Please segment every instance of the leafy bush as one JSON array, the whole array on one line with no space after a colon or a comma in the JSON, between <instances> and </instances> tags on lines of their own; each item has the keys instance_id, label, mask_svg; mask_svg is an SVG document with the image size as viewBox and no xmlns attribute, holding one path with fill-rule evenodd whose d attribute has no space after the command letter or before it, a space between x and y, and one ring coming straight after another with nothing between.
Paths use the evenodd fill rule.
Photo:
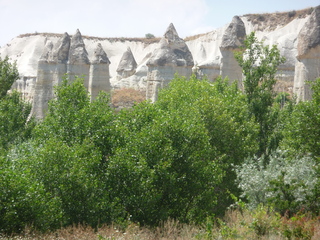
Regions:
<instances>
[{"instance_id":1,"label":"leafy bush","mask_svg":"<svg viewBox=\"0 0 320 240\"><path fill-rule=\"evenodd\" d=\"M298 103L293 110L292 114L286 119L286 125L284 129L284 140L281 145L282 148L287 150L293 154L310 154L316 159L320 159L320 127L319 129L320 121L320 116L319 112L320 104L320 77L310 85L313 91L313 99L310 101L302 102Z\"/></svg>"},{"instance_id":2,"label":"leafy bush","mask_svg":"<svg viewBox=\"0 0 320 240\"><path fill-rule=\"evenodd\" d=\"M11 87L14 82L15 81L19 78L19 74L16 65L16 63L12 64L9 62L9 58L7 57L6 57L3 59L2 60L0 56L0 99L6 96L7 94L7 92Z\"/></svg>"},{"instance_id":3,"label":"leafy bush","mask_svg":"<svg viewBox=\"0 0 320 240\"><path fill-rule=\"evenodd\" d=\"M44 185L40 182L35 180L32 173L33 169L27 164L28 155L34 150L32 145L28 144L24 144L9 152L8 157L0 159L0 217L0 232L11 233L21 232L27 226L34 229L45 231L59 227L62 219L61 204L60 199L47 193Z\"/></svg>"},{"instance_id":4,"label":"leafy bush","mask_svg":"<svg viewBox=\"0 0 320 240\"><path fill-rule=\"evenodd\" d=\"M61 85L56 88L56 98L50 101L47 115L41 123L37 126L33 132L33 137L41 143L43 143L52 138L60 140L70 146L74 144L82 144L84 141L91 140L94 144L102 152L104 157L111 153L112 145L112 140L116 135L112 122L114 119L113 112L110 106L110 97L105 93L101 92L95 101L90 104L90 99L87 91L83 84L83 78L77 78L70 84L65 78Z\"/></svg>"},{"instance_id":5,"label":"leafy bush","mask_svg":"<svg viewBox=\"0 0 320 240\"><path fill-rule=\"evenodd\" d=\"M37 150L37 154L30 163L30 168L34 168L34 178L43 185L45 190L50 196L58 198L61 203L61 210L63 214L63 219L62 224L67 225L81 223L85 222L93 226L97 225L99 221L106 222L110 220L107 210L108 206L106 187L102 177L102 172L100 168L101 154L89 141L84 141L83 144L76 144L71 147L57 139L52 138L42 147Z\"/></svg>"},{"instance_id":6,"label":"leafy bush","mask_svg":"<svg viewBox=\"0 0 320 240\"><path fill-rule=\"evenodd\" d=\"M146 33L148 34L145 34L145 37L149 39L151 38L155 38L156 37L152 34L150 33Z\"/></svg>"},{"instance_id":7,"label":"leafy bush","mask_svg":"<svg viewBox=\"0 0 320 240\"><path fill-rule=\"evenodd\" d=\"M249 206L256 207L260 204L271 204L277 210L283 214L287 211L296 212L303 207L307 207L308 203L308 198L311 197L316 186L317 180L315 165L315 161L311 158L306 156L300 157L299 156L292 159L287 159L285 152L277 151L271 155L269 163L265 166L263 157L257 158L248 158L237 170L239 185L243 192L243 197L246 197L249 202Z\"/></svg>"},{"instance_id":8,"label":"leafy bush","mask_svg":"<svg viewBox=\"0 0 320 240\"><path fill-rule=\"evenodd\" d=\"M233 202L230 196L229 192L239 196L239 190L234 182L236 177L233 166L241 164L243 160L257 151L258 145L256 140L258 132L258 126L250 116L249 113L245 95L239 90L235 84L230 85L228 79L217 78L216 82L212 83L205 79L200 80L193 76L188 79L176 76L174 80L170 83L169 87L160 92L158 100L155 104L165 111L169 113L184 111L188 112L195 111L194 115L198 115L205 127L203 134L207 134L209 138L210 147L215 149L215 159L223 169L226 172L222 182L216 189L216 195L219 196L217 206L213 211L217 214L223 215L226 208Z\"/></svg>"},{"instance_id":9,"label":"leafy bush","mask_svg":"<svg viewBox=\"0 0 320 240\"><path fill-rule=\"evenodd\" d=\"M22 141L28 139L35 124L32 118L27 124L27 120L31 110L31 105L24 102L21 98L20 94L17 91L7 95L0 100L0 136L1 134L0 143L0 151L2 147L2 149L6 150L10 148L10 146L19 140Z\"/></svg>"},{"instance_id":10,"label":"leafy bush","mask_svg":"<svg viewBox=\"0 0 320 240\"><path fill-rule=\"evenodd\" d=\"M313 218L311 214L309 213L297 212L299 213L295 214L291 217L285 216L281 218L280 231L281 229L282 235L286 237L286 239L317 239L316 234L317 229L316 229L318 224L319 227L319 219Z\"/></svg>"},{"instance_id":11,"label":"leafy bush","mask_svg":"<svg viewBox=\"0 0 320 240\"><path fill-rule=\"evenodd\" d=\"M132 121L135 126L129 125L124 145L117 150L115 155L110 157L108 163L108 177L114 198L118 197L123 207L132 220L147 224L155 224L170 218L178 219L182 221L195 221L210 213L215 204L215 186L219 184L223 173L215 160L216 155L210 146L208 137L205 133L205 127L195 109L185 109L170 113L162 110L157 106L150 103L144 103L145 110L141 110L142 106L137 106L138 110L128 112L122 122ZM138 123L144 118L144 124ZM150 121L146 115L153 117ZM137 112L142 115L137 118Z\"/></svg>"}]
</instances>

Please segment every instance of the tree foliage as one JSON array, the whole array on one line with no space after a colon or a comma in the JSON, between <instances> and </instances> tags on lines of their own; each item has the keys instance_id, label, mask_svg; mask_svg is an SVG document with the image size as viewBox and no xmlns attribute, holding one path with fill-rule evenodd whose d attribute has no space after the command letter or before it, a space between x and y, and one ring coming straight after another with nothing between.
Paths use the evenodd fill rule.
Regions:
<instances>
[{"instance_id":1,"label":"tree foliage","mask_svg":"<svg viewBox=\"0 0 320 240\"><path fill-rule=\"evenodd\" d=\"M188 79L177 74L167 87L161 90L156 103L145 101L135 104L131 109L112 110L109 95L102 92L92 103L81 78L76 77L74 81L65 78L55 90L55 98L50 101L48 111L43 120L26 122L31 107L23 102L18 93L14 92L0 98L0 130L1 136L0 177L0 233L20 232L25 226L44 231L79 223L97 227L101 224L119 223L124 226L129 222L153 226L170 218L183 222L201 224L215 216L222 216L235 198L244 197L250 206L256 206L262 203L272 207L282 213L287 210L294 211L305 205L314 212L319 211L319 133L319 99L320 79L313 84L314 99L309 102L296 104L283 104L284 94L276 99L273 89L277 67L283 60L275 46L266 48L252 33L246 41L244 50L236 56L245 74L244 91L239 90L235 84L230 85L228 79L219 78L214 82L192 76ZM274 151L280 146L282 150Z\"/></svg>"},{"instance_id":2,"label":"tree foliage","mask_svg":"<svg viewBox=\"0 0 320 240\"><path fill-rule=\"evenodd\" d=\"M34 126L34 122L32 118L27 122L31 109L31 104L24 102L19 93L15 91L8 94L8 91L11 87L15 80L18 80L19 74L15 64L10 64L8 56L4 59L0 59L0 137L0 152L8 150L9 146L15 142L20 139L21 141L26 139L30 136L31 130Z\"/></svg>"},{"instance_id":3,"label":"tree foliage","mask_svg":"<svg viewBox=\"0 0 320 240\"><path fill-rule=\"evenodd\" d=\"M6 96L7 92L11 87L15 80L16 80L19 78L19 74L15 63L13 64L10 63L8 57L6 57L3 59L0 58L0 99Z\"/></svg>"},{"instance_id":4,"label":"tree foliage","mask_svg":"<svg viewBox=\"0 0 320 240\"><path fill-rule=\"evenodd\" d=\"M238 176L239 186L243 191L243 195L249 200L249 206L254 208L261 204L269 205L278 211L283 215L287 212L294 213L299 211L302 207L311 209L314 202L308 202L312 196L317 184L317 176L314 159L307 156L303 157L299 156L292 158L285 152L279 150L270 155L270 159L269 164L265 165L263 158L248 158L237 172Z\"/></svg>"},{"instance_id":5,"label":"tree foliage","mask_svg":"<svg viewBox=\"0 0 320 240\"><path fill-rule=\"evenodd\" d=\"M320 106L320 78L317 78L311 85L313 92L313 100L304 102L299 102L294 109L292 113L286 120L287 121L286 126L284 130L285 139L282 143L282 147L291 151L291 152L303 154L311 154L314 158L320 159L320 116L319 112Z\"/></svg>"},{"instance_id":6,"label":"tree foliage","mask_svg":"<svg viewBox=\"0 0 320 240\"><path fill-rule=\"evenodd\" d=\"M34 127L34 122L32 117L28 123L27 122L31 110L31 106L29 103L25 103L21 98L20 93L16 92L13 92L0 100L0 136L1 134L0 143L0 149L8 150L9 146L13 144L18 140L22 141L30 137L32 128Z\"/></svg>"},{"instance_id":7,"label":"tree foliage","mask_svg":"<svg viewBox=\"0 0 320 240\"><path fill-rule=\"evenodd\" d=\"M235 57L242 69L244 77L243 86L246 96L250 112L255 118L260 127L259 134L259 150L258 155L266 154L268 149L273 150L278 146L272 146L270 136L271 136L277 121L277 111L272 108L275 96L274 87L276 81L276 75L278 66L285 61L285 58L281 56L277 46L274 45L270 48L257 39L253 31L245 40L243 50L236 53Z\"/></svg>"},{"instance_id":8,"label":"tree foliage","mask_svg":"<svg viewBox=\"0 0 320 240\"><path fill-rule=\"evenodd\" d=\"M149 39L155 38L156 37L152 34L150 33L146 33L148 34L145 34L145 37Z\"/></svg>"}]
</instances>

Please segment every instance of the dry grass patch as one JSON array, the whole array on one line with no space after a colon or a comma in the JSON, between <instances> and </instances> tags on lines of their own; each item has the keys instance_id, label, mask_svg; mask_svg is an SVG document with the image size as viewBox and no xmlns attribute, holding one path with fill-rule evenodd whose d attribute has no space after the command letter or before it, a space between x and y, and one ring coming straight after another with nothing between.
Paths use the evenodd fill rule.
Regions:
<instances>
[{"instance_id":1,"label":"dry grass patch","mask_svg":"<svg viewBox=\"0 0 320 240\"><path fill-rule=\"evenodd\" d=\"M111 101L112 105L115 109L128 108L132 107L133 105L141 102L145 100L146 100L146 93L145 91L141 91L130 88L121 88L123 89L118 89L113 91L111 95Z\"/></svg>"},{"instance_id":2,"label":"dry grass patch","mask_svg":"<svg viewBox=\"0 0 320 240\"><path fill-rule=\"evenodd\" d=\"M140 37L142 38L136 37L129 38L127 37L96 37L92 36L82 35L82 38L85 39L101 41L118 42L118 41L123 42L127 42L125 41L132 42L141 42L146 44L150 44L157 43L160 41L160 38L146 38ZM57 37L59 38L63 36L63 34L57 33L50 33L46 32L40 33L37 32L33 33L20 34L17 38L21 38L33 36L38 36L36 35L47 37ZM70 35L71 38L74 35Z\"/></svg>"},{"instance_id":3,"label":"dry grass patch","mask_svg":"<svg viewBox=\"0 0 320 240\"><path fill-rule=\"evenodd\" d=\"M106 226L96 229L86 226L80 225L67 227L56 231L44 234L32 232L27 230L22 234L18 236L4 237L0 239L13 240L83 240L155 240L153 239L162 240L169 240L173 239L178 240L186 240L205 239L200 229L190 225L182 224L177 221L169 220L156 228L151 228L141 227L135 224L129 224L125 230L121 230L121 227L117 227L116 225Z\"/></svg>"},{"instance_id":4,"label":"dry grass patch","mask_svg":"<svg viewBox=\"0 0 320 240\"><path fill-rule=\"evenodd\" d=\"M228 211L223 219L208 219L206 223L201 226L197 226L189 224L183 224L178 221L170 219L164 222L157 227L142 227L134 223L130 223L125 226L111 225L105 225L98 228L94 228L83 225L75 225L60 229L53 232L41 233L33 231L27 227L22 234L5 237L0 235L0 239L7 240L88 240L155 240L169 240L173 239L178 240L189 240L202 239L207 240L216 239L227 240L240 239L245 240L249 239L270 240L294 240L301 239L316 240L320 239L320 217L315 217L308 213L299 213L291 217L282 216L267 208L259 207L255 210L241 209L234 209Z\"/></svg>"},{"instance_id":5,"label":"dry grass patch","mask_svg":"<svg viewBox=\"0 0 320 240\"><path fill-rule=\"evenodd\" d=\"M187 41L185 42L195 40L203 36L204 36L210 32L206 32L208 33L204 33L191 36L188 36L184 38L184 41Z\"/></svg>"},{"instance_id":6,"label":"dry grass patch","mask_svg":"<svg viewBox=\"0 0 320 240\"><path fill-rule=\"evenodd\" d=\"M287 12L266 13L262 14L248 14L244 15L248 20L249 21L253 24L256 31L264 31L268 30L271 31L276 29L277 27L286 25L296 18L304 18L312 13L313 9L314 8L308 8L300 10L295 11L295 10Z\"/></svg>"}]
</instances>

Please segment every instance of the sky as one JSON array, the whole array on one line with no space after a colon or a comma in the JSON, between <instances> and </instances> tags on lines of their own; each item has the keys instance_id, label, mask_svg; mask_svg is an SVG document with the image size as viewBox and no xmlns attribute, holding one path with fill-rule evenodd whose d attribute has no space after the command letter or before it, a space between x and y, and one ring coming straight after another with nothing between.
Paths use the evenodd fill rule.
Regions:
<instances>
[{"instance_id":1,"label":"sky","mask_svg":"<svg viewBox=\"0 0 320 240\"><path fill-rule=\"evenodd\" d=\"M83 35L102 37L144 37L147 33L151 33L157 37L161 37L170 23L173 23L178 33L181 38L207 32L221 27L231 22L233 16L251 13L264 13L279 12L303 9L320 5L320 0L200 0L0 0L0 46L4 46L13 38L21 34L39 32L62 33L67 32L72 35L78 28Z\"/></svg>"}]
</instances>

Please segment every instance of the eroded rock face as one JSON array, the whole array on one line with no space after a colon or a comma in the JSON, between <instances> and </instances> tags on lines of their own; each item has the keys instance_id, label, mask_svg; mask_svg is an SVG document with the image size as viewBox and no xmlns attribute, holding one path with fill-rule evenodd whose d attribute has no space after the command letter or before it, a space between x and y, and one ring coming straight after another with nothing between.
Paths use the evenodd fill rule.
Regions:
<instances>
[{"instance_id":1,"label":"eroded rock face","mask_svg":"<svg viewBox=\"0 0 320 240\"><path fill-rule=\"evenodd\" d=\"M184 40L179 37L177 32L172 22L167 29L159 44L159 48L154 51L151 57L147 63L147 67L158 66L162 66L183 67L193 67L194 63L192 55L189 49Z\"/></svg>"},{"instance_id":2,"label":"eroded rock face","mask_svg":"<svg viewBox=\"0 0 320 240\"><path fill-rule=\"evenodd\" d=\"M160 41L159 46L153 53L146 65L147 65L148 69L147 80L146 98L151 100L153 102L157 100L158 90L162 88L168 84L173 78L175 73L188 77L192 75L192 68L194 65L193 57L189 49L184 40L179 37L177 32L175 28L171 22L163 37Z\"/></svg>"},{"instance_id":3,"label":"eroded rock face","mask_svg":"<svg viewBox=\"0 0 320 240\"><path fill-rule=\"evenodd\" d=\"M82 36L79 30L77 30L75 36L74 34L71 40L69 54L69 64L89 64L90 62L88 56L88 54L86 50L85 45L83 41Z\"/></svg>"},{"instance_id":4,"label":"eroded rock face","mask_svg":"<svg viewBox=\"0 0 320 240\"><path fill-rule=\"evenodd\" d=\"M91 95L91 100L95 99L99 91L110 91L110 81L109 66L110 62L100 42L95 49L92 64L90 63L86 49L79 30L77 30L77 33L73 36L71 42L69 35L66 33L60 38L54 46L51 41L47 41L38 63L37 78L34 89L34 96L33 100L32 113L36 118L40 119L45 116L48 106L48 101L54 97L54 86L59 85L67 72L68 74L68 78L71 82L75 77L75 76L84 77L84 84Z\"/></svg>"},{"instance_id":5,"label":"eroded rock face","mask_svg":"<svg viewBox=\"0 0 320 240\"><path fill-rule=\"evenodd\" d=\"M79 30L77 30L75 35L73 35L71 40L69 53L68 64L68 71L67 69L69 79L74 80L76 76L85 78L84 79L84 84L87 89L89 86L89 80L90 62L88 56L88 54L83 41L82 36Z\"/></svg>"},{"instance_id":6,"label":"eroded rock face","mask_svg":"<svg viewBox=\"0 0 320 240\"><path fill-rule=\"evenodd\" d=\"M310 57L312 57L313 49L317 48L320 44L320 6L319 6L314 9L309 19L305 24L305 25L298 35L298 48L297 46L298 53L297 58L300 59Z\"/></svg>"},{"instance_id":7,"label":"eroded rock face","mask_svg":"<svg viewBox=\"0 0 320 240\"><path fill-rule=\"evenodd\" d=\"M107 56L107 55L102 46L101 43L98 43L97 46L94 51L94 58L92 62L92 63L97 64L101 63L102 64L109 64L111 63L108 57Z\"/></svg>"},{"instance_id":8,"label":"eroded rock face","mask_svg":"<svg viewBox=\"0 0 320 240\"><path fill-rule=\"evenodd\" d=\"M40 119L44 117L48 107L48 101L54 97L54 86L58 85L61 82L64 75L67 71L67 66L69 49L70 45L70 37L66 32L58 41L55 46L48 40L42 54L38 62L37 79L35 85L33 102L32 109L32 113L36 118Z\"/></svg>"},{"instance_id":9,"label":"eroded rock face","mask_svg":"<svg viewBox=\"0 0 320 240\"><path fill-rule=\"evenodd\" d=\"M222 41L220 48L221 49L226 50L233 49L237 49L242 46L244 40L246 36L246 32L244 23L239 16L234 16L231 23L230 23L223 36Z\"/></svg>"},{"instance_id":10,"label":"eroded rock face","mask_svg":"<svg viewBox=\"0 0 320 240\"><path fill-rule=\"evenodd\" d=\"M314 81L315 79L320 77L320 5L314 9L309 19L301 30L298 36L298 45L297 49L298 53L297 57L298 61L295 66L294 90L299 100L311 100L312 94L309 84L307 84L307 81Z\"/></svg>"},{"instance_id":11,"label":"eroded rock face","mask_svg":"<svg viewBox=\"0 0 320 240\"><path fill-rule=\"evenodd\" d=\"M45 48L39 60L40 61L48 61L52 54L53 45L52 41L47 41L45 47Z\"/></svg>"},{"instance_id":12,"label":"eroded rock face","mask_svg":"<svg viewBox=\"0 0 320 240\"><path fill-rule=\"evenodd\" d=\"M227 28L223 36L221 46L220 44L220 49L222 56L220 68L220 75L224 78L228 76L231 82L235 80L238 82L238 86L241 87L242 77L242 70L238 63L234 57L234 51L238 50L242 45L246 35L245 25L239 16L234 16L231 22Z\"/></svg>"},{"instance_id":13,"label":"eroded rock face","mask_svg":"<svg viewBox=\"0 0 320 240\"><path fill-rule=\"evenodd\" d=\"M56 62L61 63L67 63L69 54L70 44L70 35L69 37L68 33L64 33L63 37L59 39L57 43L55 45L51 56L49 56L48 61Z\"/></svg>"},{"instance_id":14,"label":"eroded rock face","mask_svg":"<svg viewBox=\"0 0 320 240\"><path fill-rule=\"evenodd\" d=\"M122 56L122 57L118 66L117 71L116 69L118 76L118 80L122 80L120 79L125 78L132 76L134 74L135 74L137 67L137 63L134 57L130 47L127 48L127 49Z\"/></svg>"},{"instance_id":15,"label":"eroded rock face","mask_svg":"<svg viewBox=\"0 0 320 240\"><path fill-rule=\"evenodd\" d=\"M17 66L21 76L12 87L20 91L29 102L35 97L35 78L38 84L46 79L53 85L59 84L64 74L68 72L73 76L86 74L86 85L89 90L94 78L89 78L95 70L106 66L107 57L95 52L105 50L108 54L108 58L117 65L110 65L110 80L112 89L131 88L144 91L148 88L148 96L155 100L157 89L166 85L173 77L175 72L188 77L192 72L191 67L195 61L194 72L200 77L204 76L212 82L220 75L227 76L232 80L236 79L241 83L242 73L235 60L233 54L241 44L245 32L255 31L258 39L263 40L265 45L277 45L282 56L286 58L286 62L279 67L277 78L281 84L277 87L278 91L296 92L301 100L307 99L311 95L304 81L315 79L320 71L319 66L319 6L313 9L311 17L311 9L299 10L298 16L288 17L288 13L262 14L245 15L233 18L230 24L207 33L191 36L182 41L172 23L168 28L160 42L132 39L115 40L115 38L83 37L79 31L71 38L67 33L63 34L44 33L26 34L19 36L0 48L1 57L9 56L12 61L17 61ZM129 46L137 64L136 70L127 63L127 67L121 67L120 60ZM97 43L101 43L101 48L97 49ZM106 77L106 70L101 70Z\"/></svg>"},{"instance_id":16,"label":"eroded rock face","mask_svg":"<svg viewBox=\"0 0 320 240\"><path fill-rule=\"evenodd\" d=\"M110 81L109 67L110 61L107 56L107 55L102 46L99 42L97 46L94 51L94 58L91 65L90 66L89 81L89 85L88 90L90 94L91 100L94 100L98 95L100 91L103 91L110 92L111 88Z\"/></svg>"}]
</instances>

